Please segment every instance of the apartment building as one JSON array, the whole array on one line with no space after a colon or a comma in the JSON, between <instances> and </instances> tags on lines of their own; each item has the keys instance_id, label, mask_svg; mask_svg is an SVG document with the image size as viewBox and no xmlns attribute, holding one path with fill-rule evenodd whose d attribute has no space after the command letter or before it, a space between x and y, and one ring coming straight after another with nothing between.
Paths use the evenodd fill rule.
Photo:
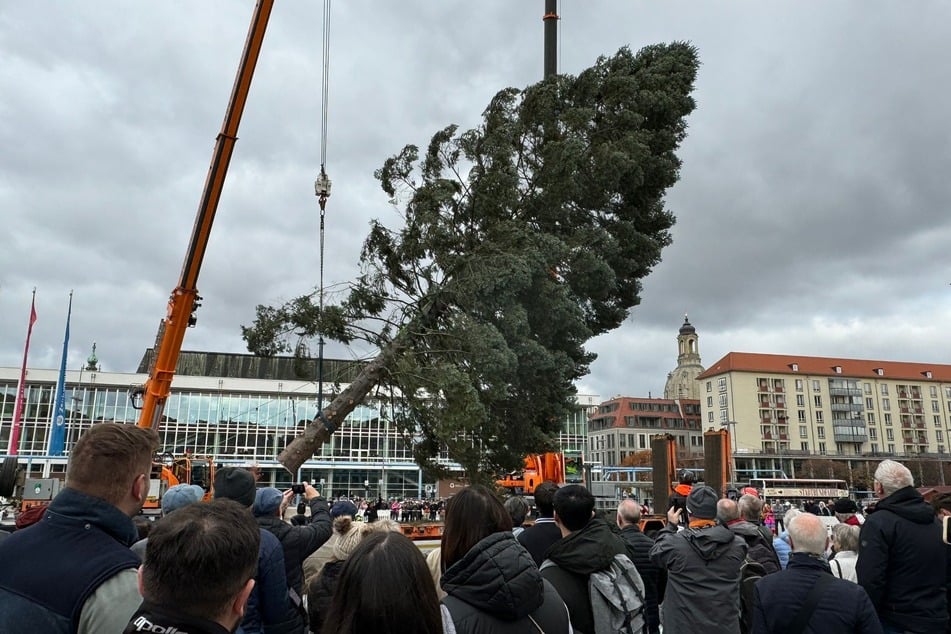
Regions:
<instances>
[{"instance_id":1,"label":"apartment building","mask_svg":"<svg viewBox=\"0 0 951 634\"><path fill-rule=\"evenodd\" d=\"M703 425L707 428L729 427L733 433L737 468L794 471L794 459L817 457L853 462L884 457L948 459L948 436L951 432L951 365L731 352L698 375Z\"/></svg>"},{"instance_id":2,"label":"apartment building","mask_svg":"<svg viewBox=\"0 0 951 634\"><path fill-rule=\"evenodd\" d=\"M620 466L625 459L638 452L650 450L650 437L661 434L670 434L677 440L679 459L697 458L703 455L703 447L700 402L692 399L671 399L617 397L599 404L588 420L588 439L590 460L605 466Z\"/></svg>"}]
</instances>

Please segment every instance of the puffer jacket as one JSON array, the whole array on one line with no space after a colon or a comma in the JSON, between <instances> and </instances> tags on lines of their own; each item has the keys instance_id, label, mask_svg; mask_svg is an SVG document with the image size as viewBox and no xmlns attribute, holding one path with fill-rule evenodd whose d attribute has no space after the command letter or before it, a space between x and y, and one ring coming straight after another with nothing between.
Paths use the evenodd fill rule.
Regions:
<instances>
[{"instance_id":1,"label":"puffer jacket","mask_svg":"<svg viewBox=\"0 0 951 634\"><path fill-rule=\"evenodd\" d=\"M784 531L773 539L773 547L777 554L782 569L786 568L788 563L791 551L791 547L788 540L788 532Z\"/></svg>"},{"instance_id":2,"label":"puffer jacket","mask_svg":"<svg viewBox=\"0 0 951 634\"><path fill-rule=\"evenodd\" d=\"M701 528L687 528L679 532L669 524L658 533L651 554L652 561L667 571L667 586L661 612L664 630L670 632L695 632L740 634L740 595L739 591L740 569L748 549L742 538L732 533L728 527L718 525Z\"/></svg>"},{"instance_id":3,"label":"puffer jacket","mask_svg":"<svg viewBox=\"0 0 951 634\"><path fill-rule=\"evenodd\" d=\"M448 568L441 576L440 585L447 595L441 602L447 607L458 634L495 634L537 632L539 628L548 634L565 633L569 631L569 617L565 605L552 585L543 579L530 554L516 540L510 531L494 533L480 541L461 559Z\"/></svg>"},{"instance_id":4,"label":"puffer jacket","mask_svg":"<svg viewBox=\"0 0 951 634\"><path fill-rule=\"evenodd\" d=\"M261 634L265 625L286 623L293 614L292 606L289 600L282 547L277 537L263 528L259 528L261 539L258 562L258 568L254 586L248 599L244 617L237 631L241 634Z\"/></svg>"},{"instance_id":5,"label":"puffer jacket","mask_svg":"<svg viewBox=\"0 0 951 634\"><path fill-rule=\"evenodd\" d=\"M654 634L659 632L659 587L662 582L661 574L658 568L650 558L650 551L653 546L653 540L645 535L637 525L628 525L621 529L620 535L627 545L628 556L635 565L643 581L645 588L644 598L645 606L645 620L648 634Z\"/></svg>"},{"instance_id":6,"label":"puffer jacket","mask_svg":"<svg viewBox=\"0 0 951 634\"><path fill-rule=\"evenodd\" d=\"M328 504L321 496L308 501L311 512L309 523L303 526L293 526L277 516L256 517L259 527L266 529L277 537L283 549L286 578L288 587L296 592L298 596L302 596L304 591L302 566L305 559L312 554L331 537L332 527Z\"/></svg>"},{"instance_id":7,"label":"puffer jacket","mask_svg":"<svg viewBox=\"0 0 951 634\"><path fill-rule=\"evenodd\" d=\"M591 574L607 569L616 555L627 554L626 544L618 535L614 534L606 523L598 518L594 518L583 528L570 534L550 547L542 574L544 578L551 582L567 606L571 617L571 623L575 632L590 634L594 632L594 622L588 588L588 582ZM550 561L554 566L545 565Z\"/></svg>"},{"instance_id":8,"label":"puffer jacket","mask_svg":"<svg viewBox=\"0 0 951 634\"><path fill-rule=\"evenodd\" d=\"M859 557L856 566L857 582L864 587L881 618L898 629L924 633L944 632L948 618L945 589L947 578L946 566L936 564L946 561L948 547L941 540L941 526L931 507L913 487L907 486L880 500L861 528Z\"/></svg>"}]
</instances>

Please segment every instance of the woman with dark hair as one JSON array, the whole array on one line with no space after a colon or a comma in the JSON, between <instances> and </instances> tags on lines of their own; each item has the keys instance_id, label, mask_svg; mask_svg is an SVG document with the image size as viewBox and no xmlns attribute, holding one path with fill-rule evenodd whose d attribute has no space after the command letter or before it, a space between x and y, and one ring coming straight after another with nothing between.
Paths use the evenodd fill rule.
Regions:
<instances>
[{"instance_id":1,"label":"woman with dark hair","mask_svg":"<svg viewBox=\"0 0 951 634\"><path fill-rule=\"evenodd\" d=\"M543 579L530 554L513 536L511 517L502 504L488 488L474 484L449 499L441 545L441 586L447 595L443 600L458 634L467 634L471 632L516 633L540 632L558 634L571 631L567 609L552 585Z\"/></svg>"},{"instance_id":2,"label":"woman with dark hair","mask_svg":"<svg viewBox=\"0 0 951 634\"><path fill-rule=\"evenodd\" d=\"M360 541L343 566L322 630L323 634L361 634L369 632L386 632L396 634L444 634L444 626L434 584L421 552L410 540L397 531L371 531Z\"/></svg>"}]
</instances>

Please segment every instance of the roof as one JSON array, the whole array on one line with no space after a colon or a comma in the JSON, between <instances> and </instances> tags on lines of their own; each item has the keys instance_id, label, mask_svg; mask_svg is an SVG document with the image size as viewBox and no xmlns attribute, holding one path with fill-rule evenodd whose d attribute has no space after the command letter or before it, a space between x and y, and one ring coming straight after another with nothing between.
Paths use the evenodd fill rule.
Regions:
<instances>
[{"instance_id":1,"label":"roof","mask_svg":"<svg viewBox=\"0 0 951 634\"><path fill-rule=\"evenodd\" d=\"M842 376L860 378L881 378L920 381L951 382L951 366L933 363L925 363L851 359L827 357L730 352L709 367L696 378L700 380L731 372L761 372L775 374L797 374L827 376ZM841 368L841 372L836 372L836 367Z\"/></svg>"},{"instance_id":2,"label":"roof","mask_svg":"<svg viewBox=\"0 0 951 634\"><path fill-rule=\"evenodd\" d=\"M262 357L251 354L192 351L182 350L176 365L175 375L232 378L246 378L280 380L316 380L318 372L318 359L288 356ZM323 363L323 376L325 383L351 383L367 363L362 361L331 359L324 358ZM148 373L154 354L154 348L148 348L141 359L137 373Z\"/></svg>"}]
</instances>

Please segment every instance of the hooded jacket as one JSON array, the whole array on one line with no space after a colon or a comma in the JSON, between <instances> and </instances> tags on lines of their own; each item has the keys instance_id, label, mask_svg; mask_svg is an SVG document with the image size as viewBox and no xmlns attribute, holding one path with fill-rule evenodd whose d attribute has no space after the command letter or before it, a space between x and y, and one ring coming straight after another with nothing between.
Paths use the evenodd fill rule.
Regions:
<instances>
[{"instance_id":1,"label":"hooded jacket","mask_svg":"<svg viewBox=\"0 0 951 634\"><path fill-rule=\"evenodd\" d=\"M493 533L479 542L460 560L455 563L442 574L440 584L447 595L442 602L449 609L457 634L470 634L521 633L541 630L549 634L565 633L569 631L569 619L567 609L553 586L544 580L528 551L518 543L510 531Z\"/></svg>"},{"instance_id":2,"label":"hooded jacket","mask_svg":"<svg viewBox=\"0 0 951 634\"><path fill-rule=\"evenodd\" d=\"M719 525L696 529L688 528L678 532L675 526L669 524L659 532L650 553L653 561L667 572L667 586L660 614L666 632L699 632L731 634L739 634L740 596L739 589L740 569L747 552L746 543L726 527Z\"/></svg>"},{"instance_id":3,"label":"hooded jacket","mask_svg":"<svg viewBox=\"0 0 951 634\"><path fill-rule=\"evenodd\" d=\"M554 565L545 568L541 573L544 578L551 582L567 606L574 631L583 634L594 634L594 620L591 608L588 586L588 578L593 573L607 569L616 555L627 554L626 544L599 518L593 518L585 527L568 535L549 548L546 561L551 561Z\"/></svg>"},{"instance_id":4,"label":"hooded jacket","mask_svg":"<svg viewBox=\"0 0 951 634\"><path fill-rule=\"evenodd\" d=\"M944 632L948 616L945 591L947 567L935 563L946 561L948 547L942 542L940 525L931 507L913 487L907 486L880 500L861 528L860 537L861 546L856 568L858 583L865 588L881 619L898 628L919 632Z\"/></svg>"}]
</instances>

